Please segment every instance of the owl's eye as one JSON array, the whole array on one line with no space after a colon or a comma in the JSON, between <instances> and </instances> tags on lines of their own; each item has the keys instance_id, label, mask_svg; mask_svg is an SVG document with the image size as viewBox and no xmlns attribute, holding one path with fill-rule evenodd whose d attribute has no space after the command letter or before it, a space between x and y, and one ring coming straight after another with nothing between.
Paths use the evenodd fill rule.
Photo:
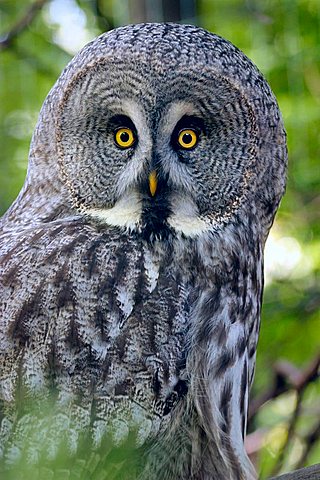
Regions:
<instances>
[{"instance_id":1,"label":"owl's eye","mask_svg":"<svg viewBox=\"0 0 320 480\"><path fill-rule=\"evenodd\" d=\"M184 129L179 132L178 138L178 142L179 146L185 149L190 149L194 147L197 143L198 139L198 135L197 134L194 130L190 129Z\"/></svg>"},{"instance_id":2,"label":"owl's eye","mask_svg":"<svg viewBox=\"0 0 320 480\"><path fill-rule=\"evenodd\" d=\"M123 149L129 148L133 145L135 141L135 137L133 132L130 128L124 127L120 128L115 131L115 141L118 146Z\"/></svg>"}]
</instances>

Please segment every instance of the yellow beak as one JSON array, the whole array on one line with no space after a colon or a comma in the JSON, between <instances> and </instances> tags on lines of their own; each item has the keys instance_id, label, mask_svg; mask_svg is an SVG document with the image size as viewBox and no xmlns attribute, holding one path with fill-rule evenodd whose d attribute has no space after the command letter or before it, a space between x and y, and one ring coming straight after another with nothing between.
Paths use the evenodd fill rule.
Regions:
<instances>
[{"instance_id":1,"label":"yellow beak","mask_svg":"<svg viewBox=\"0 0 320 480\"><path fill-rule=\"evenodd\" d=\"M151 195L154 196L156 192L158 180L157 182L157 174L155 170L154 170L150 173L149 178L149 187Z\"/></svg>"}]
</instances>

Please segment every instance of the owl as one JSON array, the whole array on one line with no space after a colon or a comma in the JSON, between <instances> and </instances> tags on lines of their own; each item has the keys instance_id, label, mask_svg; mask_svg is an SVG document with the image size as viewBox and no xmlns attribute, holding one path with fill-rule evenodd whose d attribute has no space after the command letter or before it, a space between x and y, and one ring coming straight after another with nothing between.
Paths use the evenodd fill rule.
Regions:
<instances>
[{"instance_id":1,"label":"owl","mask_svg":"<svg viewBox=\"0 0 320 480\"><path fill-rule=\"evenodd\" d=\"M54 458L62 437L71 456L76 452L83 434L90 438L91 449L109 450L110 445L121 446L130 438L142 458L135 478L161 480L249 480L257 477L244 449L249 391L254 373L263 286L263 248L285 187L287 155L285 132L276 99L260 72L241 51L224 39L195 26L170 24L142 24L122 27L101 35L86 46L67 66L44 102L31 144L27 177L21 193L1 220L0 295L0 392L1 404L0 453L5 462L12 463L26 447L29 461L36 461L38 449L46 447L48 458ZM27 405L39 406L44 399L52 403L55 425L47 428L45 415L28 412ZM39 430L38 446L30 440L31 423Z\"/></svg>"}]
</instances>

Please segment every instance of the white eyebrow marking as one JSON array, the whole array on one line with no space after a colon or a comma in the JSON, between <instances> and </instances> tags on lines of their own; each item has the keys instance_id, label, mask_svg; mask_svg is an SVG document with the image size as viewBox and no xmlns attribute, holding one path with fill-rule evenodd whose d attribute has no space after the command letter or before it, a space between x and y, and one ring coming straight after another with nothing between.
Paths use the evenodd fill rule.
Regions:
<instances>
[{"instance_id":1,"label":"white eyebrow marking","mask_svg":"<svg viewBox=\"0 0 320 480\"><path fill-rule=\"evenodd\" d=\"M164 135L171 136L173 130L176 125L181 118L185 115L200 115L200 113L194 105L188 102L184 101L179 101L171 104L168 110L164 116L162 128L162 132Z\"/></svg>"},{"instance_id":2,"label":"white eyebrow marking","mask_svg":"<svg viewBox=\"0 0 320 480\"><path fill-rule=\"evenodd\" d=\"M135 126L137 130L140 142L138 146L140 155L145 155L151 153L152 144L152 140L151 136L150 131L147 124L146 118L139 104L132 100L126 100L121 102L121 106L123 113L130 117Z\"/></svg>"},{"instance_id":3,"label":"white eyebrow marking","mask_svg":"<svg viewBox=\"0 0 320 480\"><path fill-rule=\"evenodd\" d=\"M127 115L131 119L134 124L138 134L138 143L135 149L135 151L132 157L118 177L116 187L116 192L118 197L122 197L129 188L138 181L139 177L146 171L151 160L152 144L152 139L150 131L148 127L146 118L142 109L134 100L123 100L119 106L119 113Z\"/></svg>"}]
</instances>

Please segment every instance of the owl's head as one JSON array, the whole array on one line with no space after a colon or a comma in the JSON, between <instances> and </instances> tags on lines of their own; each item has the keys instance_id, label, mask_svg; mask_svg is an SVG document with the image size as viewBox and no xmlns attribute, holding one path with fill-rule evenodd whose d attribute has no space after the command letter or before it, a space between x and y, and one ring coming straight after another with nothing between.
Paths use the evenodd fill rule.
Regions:
<instances>
[{"instance_id":1,"label":"owl's head","mask_svg":"<svg viewBox=\"0 0 320 480\"><path fill-rule=\"evenodd\" d=\"M286 158L285 134L276 101L266 82L253 64L233 45L219 37L192 26L168 24L146 24L123 27L102 35L85 47L70 63L49 95L42 112L33 143L29 173L31 186L42 178L54 186L54 199L61 192L71 211L100 223L119 226L129 231L138 230L148 237L179 233L193 237L208 231L220 229L241 209L254 209L260 217L272 219L284 190ZM50 146L51 154L39 155L39 144ZM53 190L42 187L43 195Z\"/></svg>"}]
</instances>

